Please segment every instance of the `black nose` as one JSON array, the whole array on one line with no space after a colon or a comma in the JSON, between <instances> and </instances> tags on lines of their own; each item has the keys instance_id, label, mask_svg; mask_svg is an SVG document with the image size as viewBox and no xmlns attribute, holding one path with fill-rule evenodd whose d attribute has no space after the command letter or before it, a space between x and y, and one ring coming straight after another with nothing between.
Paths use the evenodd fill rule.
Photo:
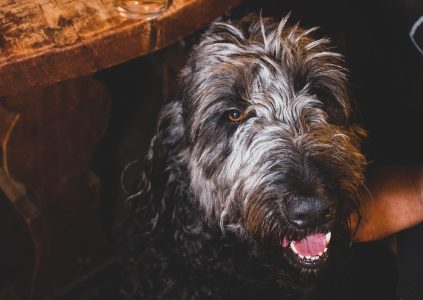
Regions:
<instances>
[{"instance_id":1,"label":"black nose","mask_svg":"<svg viewBox=\"0 0 423 300\"><path fill-rule=\"evenodd\" d=\"M288 219L292 224L301 229L306 228L322 225L330 221L335 217L336 211L336 205L327 200L323 200L318 198L310 197L296 197L289 199L286 203L286 214Z\"/></svg>"}]
</instances>

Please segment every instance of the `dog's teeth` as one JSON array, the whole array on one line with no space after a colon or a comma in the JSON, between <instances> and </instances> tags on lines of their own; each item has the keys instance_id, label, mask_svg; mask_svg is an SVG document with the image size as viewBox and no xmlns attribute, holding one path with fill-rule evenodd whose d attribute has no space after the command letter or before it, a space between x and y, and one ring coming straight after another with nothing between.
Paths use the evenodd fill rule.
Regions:
<instances>
[{"instance_id":1,"label":"dog's teeth","mask_svg":"<svg viewBox=\"0 0 423 300\"><path fill-rule=\"evenodd\" d=\"M325 235L326 243L327 245L330 241L331 237L331 232L329 232Z\"/></svg>"},{"instance_id":2,"label":"dog's teeth","mask_svg":"<svg viewBox=\"0 0 423 300\"><path fill-rule=\"evenodd\" d=\"M298 252L296 248L295 247L294 243L291 242L290 246L294 253L298 254Z\"/></svg>"},{"instance_id":3,"label":"dog's teeth","mask_svg":"<svg viewBox=\"0 0 423 300\"><path fill-rule=\"evenodd\" d=\"M322 255L328 251L328 248L326 247L324 248L323 252L319 252L318 254L314 256L308 255L301 255L296 248L294 242L291 242L289 245L293 252L301 259L315 261L320 259ZM329 243L329 242L331 238L331 233L329 232L325 235L326 245Z\"/></svg>"}]
</instances>

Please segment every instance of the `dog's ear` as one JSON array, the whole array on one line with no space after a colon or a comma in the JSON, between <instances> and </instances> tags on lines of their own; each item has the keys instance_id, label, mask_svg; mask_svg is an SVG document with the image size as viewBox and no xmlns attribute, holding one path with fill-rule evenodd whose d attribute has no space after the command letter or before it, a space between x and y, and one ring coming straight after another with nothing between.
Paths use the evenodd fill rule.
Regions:
<instances>
[{"instance_id":1,"label":"dog's ear","mask_svg":"<svg viewBox=\"0 0 423 300\"><path fill-rule=\"evenodd\" d=\"M126 218L138 220L137 230L144 232L154 230L157 224L157 217L166 209L165 204L169 201L164 201L166 197L173 197L175 185L173 181L177 178L182 178L180 173L183 172L183 150L186 146L185 137L185 129L182 112L182 106L180 102L173 102L166 105L160 113L156 132L150 143L150 147L144 160L138 165L133 184L126 201L131 216ZM123 187L127 186L122 183Z\"/></svg>"},{"instance_id":2,"label":"dog's ear","mask_svg":"<svg viewBox=\"0 0 423 300\"><path fill-rule=\"evenodd\" d=\"M147 170L151 176L158 176L163 175L164 172L171 171L179 162L174 160L180 158L180 153L186 144L185 137L185 127L182 110L182 105L180 101L175 101L168 104L163 108L159 116L157 130L151 142L149 150L146 157Z\"/></svg>"},{"instance_id":3,"label":"dog's ear","mask_svg":"<svg viewBox=\"0 0 423 300\"><path fill-rule=\"evenodd\" d=\"M177 172L180 165L181 153L186 144L185 139L185 128L182 111L182 106L180 102L176 101L168 104L163 108L159 116L158 123L155 135L152 139L145 161L144 170L145 175L150 179L152 187L158 190L164 190L169 183L169 174L172 172Z\"/></svg>"}]
</instances>

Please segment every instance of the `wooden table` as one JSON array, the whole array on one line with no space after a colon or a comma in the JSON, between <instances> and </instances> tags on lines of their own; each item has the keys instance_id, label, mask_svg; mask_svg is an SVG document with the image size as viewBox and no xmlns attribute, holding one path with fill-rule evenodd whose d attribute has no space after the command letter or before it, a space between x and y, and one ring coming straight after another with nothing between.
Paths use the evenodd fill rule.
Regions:
<instances>
[{"instance_id":1,"label":"wooden table","mask_svg":"<svg viewBox=\"0 0 423 300\"><path fill-rule=\"evenodd\" d=\"M103 69L155 51L173 43L202 27L226 11L239 4L243 0L174 0L166 12L150 20L128 20L118 15L112 5L112 0L15 0L0 3L0 201L6 200L12 208L30 241L31 266L21 266L16 278L18 287L23 299L43 299L48 296L58 295L63 288L104 262L111 254L111 249L98 218L100 182L95 174L89 170L88 165L97 144L107 129L110 107L110 97L105 87L88 75Z\"/></svg>"}]
</instances>

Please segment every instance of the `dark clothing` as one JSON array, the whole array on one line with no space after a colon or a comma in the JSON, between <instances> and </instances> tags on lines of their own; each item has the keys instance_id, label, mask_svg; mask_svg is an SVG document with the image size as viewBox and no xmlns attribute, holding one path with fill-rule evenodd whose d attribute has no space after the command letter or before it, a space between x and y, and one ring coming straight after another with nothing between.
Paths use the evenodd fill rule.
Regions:
<instances>
[{"instance_id":1,"label":"dark clothing","mask_svg":"<svg viewBox=\"0 0 423 300\"><path fill-rule=\"evenodd\" d=\"M402 300L423 300L423 222L417 226L402 232L398 234L398 252L397 256L398 268L398 294Z\"/></svg>"}]
</instances>

